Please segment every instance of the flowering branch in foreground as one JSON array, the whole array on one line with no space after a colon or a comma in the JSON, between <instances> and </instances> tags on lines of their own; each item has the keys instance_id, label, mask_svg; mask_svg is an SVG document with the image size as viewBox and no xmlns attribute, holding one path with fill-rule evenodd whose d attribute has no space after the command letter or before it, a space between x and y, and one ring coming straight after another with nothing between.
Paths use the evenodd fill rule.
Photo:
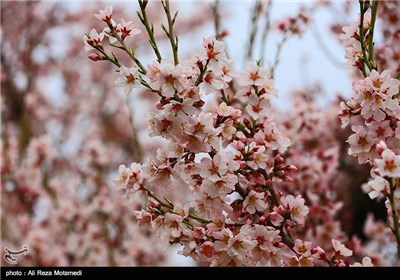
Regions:
<instances>
[{"instance_id":1,"label":"flowering branch in foreground","mask_svg":"<svg viewBox=\"0 0 400 280\"><path fill-rule=\"evenodd\" d=\"M344 127L352 123L351 129L354 133L348 138L349 147L349 154L357 157L360 164L367 162L371 165L371 180L363 188L369 195L371 199L386 199L386 206L388 213L388 224L394 235L397 246L397 254L400 258L400 232L399 228L400 192L399 187L400 183L400 108L399 89L400 83L399 79L393 78L389 70L378 71L378 66L375 60L374 49L374 30L379 1L359 1L360 7L360 20L347 27L342 28L345 33L341 37L347 46L346 51L346 57L349 63L361 70L364 78L353 83L354 94L348 102L342 102L341 106L342 110L339 115Z\"/></svg>"},{"instance_id":2,"label":"flowering branch in foreground","mask_svg":"<svg viewBox=\"0 0 400 280\"><path fill-rule=\"evenodd\" d=\"M346 266L351 264L353 251L336 238L330 239L328 244L312 244L309 235L302 234L306 228L318 225L318 221L308 222L310 208L306 205L312 198L301 195L294 195L281 185L290 185L297 170L296 166L286 163L290 142L273 118L271 101L277 94L270 71L261 67L258 62L249 62L244 71L233 71L233 63L226 55L224 43L213 38L204 38L201 50L185 60L178 60L177 38L172 29L177 16L171 17L168 1L163 4L169 27L162 27L169 37L173 52L173 62L158 54L152 38L153 28L146 28L157 59L146 67L141 64L134 51L126 45L125 38L135 35L132 22L115 24L110 13L100 18L108 24L100 34L94 31L83 39L87 48L95 49L100 60L108 60L119 68L120 76L117 80L117 84L124 87L127 95L136 87L143 86L157 95L156 113L149 113L149 136L165 138L169 144L168 149L158 149L155 157L142 164L133 162L129 168L121 164L116 182L128 194L140 192L146 195L146 208L134 212L139 224L155 230L168 245L180 243L183 247L182 254L213 265L231 265ZM366 73L363 64L367 66L371 74L354 86L356 90L363 93L352 99L353 103L344 104L344 110L341 115L344 123L357 115L368 121L362 126L354 126L354 134L349 139L350 153L358 157L360 162L370 161L375 167L378 180L390 181L387 194L392 210L396 208L399 160L396 154L397 140L388 141L398 136L398 81L391 78L388 72L377 73L370 45L374 43L361 35L372 37L376 15L372 16L368 30L364 30L366 9L362 4L362 23L347 38L357 46L357 39L353 36L359 32L360 55L354 57L354 63ZM111 46L124 50L136 66L128 67L121 65L114 54L110 55L105 52L102 40L105 35L109 37ZM189 189L192 194L181 203L177 203L157 194L163 190L178 187ZM393 216L393 231L398 234L398 212L388 214ZM355 265L371 265L371 259L367 257ZM385 182L380 182L376 188L385 194ZM379 136L385 141L378 145L373 141ZM331 161L330 154L319 155ZM146 26L142 10L141 22Z\"/></svg>"}]
</instances>

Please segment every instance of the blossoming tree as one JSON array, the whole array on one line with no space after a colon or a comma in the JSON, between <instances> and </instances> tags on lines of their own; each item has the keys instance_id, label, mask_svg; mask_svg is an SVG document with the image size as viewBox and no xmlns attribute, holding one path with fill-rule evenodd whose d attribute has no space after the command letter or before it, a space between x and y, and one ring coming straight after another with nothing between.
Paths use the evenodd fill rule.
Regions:
<instances>
[{"instance_id":1,"label":"blossoming tree","mask_svg":"<svg viewBox=\"0 0 400 280\"><path fill-rule=\"evenodd\" d=\"M2 252L4 247L17 251L24 245L29 246L29 254L18 259L18 265L41 266L79 266L150 265L173 264L164 249L148 231L138 229L129 207L141 207L138 202L128 201L112 189L110 176L121 161L139 159L151 148L151 142L138 151L138 129L123 97L115 91L114 85L106 82L114 77L109 65L82 64L86 57L82 49L81 31L97 23L97 18L85 16L94 8L87 3L76 11L61 3L54 3L33 1L19 2L1 2L2 27L1 68L1 110L2 114L1 137L1 230ZM183 33L202 25L203 19L194 17L184 20L185 25L176 27ZM157 22L157 10L149 9L148 14ZM117 6L115 10L122 15L128 12ZM138 38L134 44L139 44L146 38ZM2 257L2 265L9 265Z\"/></svg>"},{"instance_id":2,"label":"blossoming tree","mask_svg":"<svg viewBox=\"0 0 400 280\"><path fill-rule=\"evenodd\" d=\"M363 255L367 250L361 247L358 239L343 232L336 217L341 204L335 199L334 177L338 170L340 144L327 129L336 123L319 121L320 112L307 102L307 97L298 92L297 108L292 118L280 118L270 104L277 94L273 78L279 56L271 69L264 68L260 60L250 61L243 71L235 71L216 27L216 37L204 38L200 51L183 60L178 53L178 38L174 31L177 14L171 10L169 1L160 1L168 23L161 26L170 42L173 59L166 58L159 50L152 25L146 18L148 1L139 1L139 18L145 28L157 60L144 67L140 58L125 41L139 33L132 22L114 22L111 6L95 15L107 25L100 34L94 29L83 37L86 50L95 50L88 56L93 60L107 60L115 65L119 74L114 84L123 87L127 95L136 87L143 87L151 94L157 96L156 111L148 114L148 132L151 137L162 137L168 143L143 163L135 162L129 166L121 165L116 183L130 196L143 196L144 208L134 212L139 224L157 233L166 244L182 244L181 254L212 265L256 265L323 266L372 265L371 258ZM399 80L392 77L398 73L380 69L374 55L374 34L379 5L379 1L360 1L360 19L351 26L343 28L347 60L363 74L364 78L353 83L354 96L347 102L342 102L340 116L344 127L351 122L353 134L348 137L349 154L358 158L360 164L366 162L371 165L371 180L363 187L371 198L385 197L393 240L400 246L399 219L400 136ZM287 36L301 33L310 18L302 11L297 17L279 22L278 28ZM114 53L106 50L104 40L107 36L110 47L122 50L131 58L132 64L124 65ZM174 189L182 189L187 194L178 201L172 200L167 194ZM324 135L330 142L310 145L309 140ZM258 1L255 7L255 19L263 5ZM382 3L383 9L390 9L391 3ZM375 264L382 264L386 261L374 258ZM252 48L250 35L249 58Z\"/></svg>"},{"instance_id":3,"label":"blossoming tree","mask_svg":"<svg viewBox=\"0 0 400 280\"><path fill-rule=\"evenodd\" d=\"M152 265L177 264L166 249L179 247L180 254L200 265L228 266L391 266L400 264L400 80L400 16L400 1L358 1L339 3L324 1L297 5L298 9L290 16L275 19L272 14L275 1L257 0L251 3L250 24L244 56L246 62L240 71L238 59L228 54L230 30L226 27L223 2L197 3L194 14L173 2L138 0L136 5L126 4L99 8L97 3L78 5L78 9L68 8L63 3L17 2L2 2L1 85L2 89L1 166L2 247L17 248L29 244L29 255L17 259L20 265L58 266L63 265ZM324 9L354 20L352 24L336 16L330 30L324 30L340 43L353 81L351 94L322 106L318 102L326 90L317 83L291 90L288 98L289 110L277 107L276 98L286 93L276 87L275 80L284 79L278 69L285 59L284 48L292 38L300 38L313 28L316 12ZM191 36L193 31L210 23L210 18L215 32L196 42ZM273 34L277 40L274 57L269 62L264 56ZM318 41L323 53L333 62L338 64L323 41Z\"/></svg>"}]
</instances>

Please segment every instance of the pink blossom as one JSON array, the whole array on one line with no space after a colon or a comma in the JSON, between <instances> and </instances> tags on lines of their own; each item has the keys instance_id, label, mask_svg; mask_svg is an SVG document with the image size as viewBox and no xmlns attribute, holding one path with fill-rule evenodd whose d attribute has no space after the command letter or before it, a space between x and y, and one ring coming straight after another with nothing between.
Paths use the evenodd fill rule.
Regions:
<instances>
[{"instance_id":1,"label":"pink blossom","mask_svg":"<svg viewBox=\"0 0 400 280\"><path fill-rule=\"evenodd\" d=\"M203 81L199 86L201 94L202 93L207 95L209 94L225 88L227 87L226 83L222 80L222 77L217 75L213 72L211 71L207 71L204 75Z\"/></svg>"},{"instance_id":2,"label":"pink blossom","mask_svg":"<svg viewBox=\"0 0 400 280\"><path fill-rule=\"evenodd\" d=\"M141 84L139 77L138 68L136 67L128 68L124 66L121 66L120 71L120 76L115 82L116 85L120 87L124 87L124 91L125 95L129 95L130 92L135 88L139 87Z\"/></svg>"},{"instance_id":3,"label":"pink blossom","mask_svg":"<svg viewBox=\"0 0 400 280\"><path fill-rule=\"evenodd\" d=\"M287 196L281 198L281 201L284 206L288 208L290 214L292 219L299 224L304 224L306 215L307 215L309 211L308 207L304 205L305 201L299 194L297 197L295 197L291 195L287 195Z\"/></svg>"},{"instance_id":4,"label":"pink blossom","mask_svg":"<svg viewBox=\"0 0 400 280\"><path fill-rule=\"evenodd\" d=\"M362 52L361 45L359 41L354 40L351 46L350 46L345 49L346 53L345 57L347 60L347 64L354 66L358 66L358 68L361 64L360 59L361 56L362 58Z\"/></svg>"},{"instance_id":5,"label":"pink blossom","mask_svg":"<svg viewBox=\"0 0 400 280\"><path fill-rule=\"evenodd\" d=\"M281 134L277 128L275 123L268 120L267 119L264 123L264 129L259 131L255 134L254 138L258 143L263 144L267 147L273 150L278 150L281 152L285 151L290 144L290 140L286 137Z\"/></svg>"},{"instance_id":6,"label":"pink blossom","mask_svg":"<svg viewBox=\"0 0 400 280\"><path fill-rule=\"evenodd\" d=\"M248 226L242 226L239 233L232 238L231 237L228 241L228 254L233 257L236 257L241 260L242 259L251 252L252 249L257 245L257 241L253 240L250 239L249 233L252 229Z\"/></svg>"},{"instance_id":7,"label":"pink blossom","mask_svg":"<svg viewBox=\"0 0 400 280\"><path fill-rule=\"evenodd\" d=\"M390 121L388 120L386 120L381 122L373 121L371 122L371 126L369 131L369 135L373 138L377 139L381 139L383 140L389 137L393 136L394 133L390 125Z\"/></svg>"},{"instance_id":8,"label":"pink blossom","mask_svg":"<svg viewBox=\"0 0 400 280\"><path fill-rule=\"evenodd\" d=\"M106 22L106 23L110 22L112 17L113 7L111 6L106 6L104 10L99 10L99 13L94 15L96 16L95 17Z\"/></svg>"},{"instance_id":9,"label":"pink blossom","mask_svg":"<svg viewBox=\"0 0 400 280\"><path fill-rule=\"evenodd\" d=\"M207 60L208 61L211 69L218 67L217 64L223 62L227 60L227 57L225 51L225 45L222 41L216 40L216 39L212 37L213 38L204 38L203 41L203 49L201 50L200 57L204 64Z\"/></svg>"},{"instance_id":10,"label":"pink blossom","mask_svg":"<svg viewBox=\"0 0 400 280\"><path fill-rule=\"evenodd\" d=\"M355 126L351 129L356 132L349 137L348 142L350 145L349 153L352 154L359 154L364 152L366 153L370 152L371 148L373 144L373 139L369 135L365 128L361 126Z\"/></svg>"},{"instance_id":11,"label":"pink blossom","mask_svg":"<svg viewBox=\"0 0 400 280\"><path fill-rule=\"evenodd\" d=\"M259 168L262 169L266 169L269 158L266 152L266 150L265 146L259 146L255 147L255 143L254 142L249 145L250 150L255 150L253 153L251 161L247 161L248 166L256 170Z\"/></svg>"},{"instance_id":12,"label":"pink blossom","mask_svg":"<svg viewBox=\"0 0 400 280\"><path fill-rule=\"evenodd\" d=\"M89 51L93 50L93 47L101 47L101 43L104 37L104 33L102 31L99 35L96 30L97 29L92 29L89 34L89 36L84 35L83 38L84 43L84 47L85 51Z\"/></svg>"},{"instance_id":13,"label":"pink blossom","mask_svg":"<svg viewBox=\"0 0 400 280\"><path fill-rule=\"evenodd\" d=\"M233 120L227 120L229 121L225 121L221 126L221 135L227 140L232 140L233 136L234 136L236 131L237 131L234 125Z\"/></svg>"},{"instance_id":14,"label":"pink blossom","mask_svg":"<svg viewBox=\"0 0 400 280\"><path fill-rule=\"evenodd\" d=\"M163 96L168 97L173 97L176 90L180 91L183 87L180 80L182 79L182 70L179 66L175 66L173 63L163 60L161 64L155 63L152 64L151 69L147 74L151 81L153 86L160 89Z\"/></svg>"},{"instance_id":15,"label":"pink blossom","mask_svg":"<svg viewBox=\"0 0 400 280\"><path fill-rule=\"evenodd\" d=\"M205 241L200 247L200 253L202 253L205 257L210 258L214 255L215 251L214 244L210 241Z\"/></svg>"},{"instance_id":16,"label":"pink blossom","mask_svg":"<svg viewBox=\"0 0 400 280\"><path fill-rule=\"evenodd\" d=\"M259 225L255 225L250 233L252 239L257 241L257 245L256 246L263 251L270 253L274 253L278 250L276 246L273 246L276 244L281 241L281 236L279 235L279 231L272 227L265 226Z\"/></svg>"},{"instance_id":17,"label":"pink blossom","mask_svg":"<svg viewBox=\"0 0 400 280\"><path fill-rule=\"evenodd\" d=\"M252 61L247 64L246 71L243 71L239 77L238 82L241 86L249 86L247 85L259 86L261 87L266 85L268 81L268 72L264 69L259 67L256 63L256 62Z\"/></svg>"},{"instance_id":18,"label":"pink blossom","mask_svg":"<svg viewBox=\"0 0 400 280\"><path fill-rule=\"evenodd\" d=\"M181 119L182 119L189 115L193 115L196 111L196 110L193 106L193 100L189 98L187 98L182 101L184 102L180 102L173 100L171 100L168 104L164 106L164 111L167 113L166 118L172 121L176 118Z\"/></svg>"},{"instance_id":19,"label":"pink blossom","mask_svg":"<svg viewBox=\"0 0 400 280\"><path fill-rule=\"evenodd\" d=\"M134 27L134 23L133 21L125 22L122 18L121 21L116 27L116 32L121 34L122 39L123 38L128 37L132 37L137 35L141 33L142 32L138 29L132 28Z\"/></svg>"},{"instance_id":20,"label":"pink blossom","mask_svg":"<svg viewBox=\"0 0 400 280\"><path fill-rule=\"evenodd\" d=\"M382 153L382 159L376 159L375 162L379 172L382 176L386 176L394 178L399 178L400 176L400 155L396 155L394 152L389 149L385 149Z\"/></svg>"},{"instance_id":21,"label":"pink blossom","mask_svg":"<svg viewBox=\"0 0 400 280\"><path fill-rule=\"evenodd\" d=\"M375 178L367 183L368 190L368 194L371 199L377 198L378 197L382 197L388 193L389 189L389 182L385 179L379 176L375 176Z\"/></svg>"},{"instance_id":22,"label":"pink blossom","mask_svg":"<svg viewBox=\"0 0 400 280\"><path fill-rule=\"evenodd\" d=\"M352 256L353 255L353 251L349 249L343 244L339 241L334 239L332 239L332 244L335 251L335 252L341 256L346 257Z\"/></svg>"},{"instance_id":23,"label":"pink blossom","mask_svg":"<svg viewBox=\"0 0 400 280\"><path fill-rule=\"evenodd\" d=\"M215 181L207 179L203 180L203 182L200 189L209 195L213 198L217 197L221 195L223 196L226 195L231 192L235 189L235 185L237 182L237 177L232 174L228 174L220 177Z\"/></svg>"},{"instance_id":24,"label":"pink blossom","mask_svg":"<svg viewBox=\"0 0 400 280\"><path fill-rule=\"evenodd\" d=\"M182 222L183 218L179 215L170 213L166 213L165 216L165 220L163 224L163 227L167 236L167 241L171 241L171 239L180 237L187 231L187 227Z\"/></svg>"},{"instance_id":25,"label":"pink blossom","mask_svg":"<svg viewBox=\"0 0 400 280\"><path fill-rule=\"evenodd\" d=\"M229 106L224 102L222 102L218 107L217 111L218 115L225 117L228 117L232 115L235 111L235 109L233 107Z\"/></svg>"},{"instance_id":26,"label":"pink blossom","mask_svg":"<svg viewBox=\"0 0 400 280\"><path fill-rule=\"evenodd\" d=\"M207 158L203 158L200 163L200 176L214 182L220 180L221 176L225 175L228 170L227 162L225 162L219 154L212 159Z\"/></svg>"},{"instance_id":27,"label":"pink blossom","mask_svg":"<svg viewBox=\"0 0 400 280\"><path fill-rule=\"evenodd\" d=\"M142 209L143 210L138 211L134 211L134 214L137 220L138 220L138 224L142 226L145 225L150 225L152 221L152 217L151 213L148 212Z\"/></svg>"},{"instance_id":28,"label":"pink blossom","mask_svg":"<svg viewBox=\"0 0 400 280\"><path fill-rule=\"evenodd\" d=\"M256 192L252 189L247 196L243 203L244 211L245 209L248 213L253 214L257 211L261 212L265 210L266 208L266 204L264 200L264 198L265 194Z\"/></svg>"},{"instance_id":29,"label":"pink blossom","mask_svg":"<svg viewBox=\"0 0 400 280\"><path fill-rule=\"evenodd\" d=\"M260 98L255 94L254 93L249 96L249 103L246 108L247 111L251 116L255 121L261 117L265 117L266 116L268 112L270 107L270 103L268 99L264 98Z\"/></svg>"}]
</instances>

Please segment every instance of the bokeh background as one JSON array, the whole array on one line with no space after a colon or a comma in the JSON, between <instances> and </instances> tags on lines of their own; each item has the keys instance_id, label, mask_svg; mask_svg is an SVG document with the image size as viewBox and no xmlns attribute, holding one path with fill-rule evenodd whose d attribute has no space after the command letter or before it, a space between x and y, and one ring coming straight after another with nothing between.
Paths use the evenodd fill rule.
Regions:
<instances>
[{"instance_id":1,"label":"bokeh background","mask_svg":"<svg viewBox=\"0 0 400 280\"><path fill-rule=\"evenodd\" d=\"M145 113L154 109L152 97L139 89L126 98L121 89L114 86L117 73L110 63L89 61L83 47L82 36L94 27L99 31L105 26L93 14L107 5L114 6L113 18L135 21L137 28L143 29L136 15L137 3L132 1L119 2L77 1L1 1L1 251L6 247L16 249L29 245L29 254L18 259L19 265L98 265L103 266L126 265L194 265L191 261L176 254L178 247L167 250L158 237L145 230L139 230L131 212L141 207L140 196L129 201L116 190L112 181L116 176L119 165L143 160L164 142L147 137ZM214 1L172 1L171 8L179 11L176 29L180 39L180 56L185 57L201 48L202 38L215 35L215 11L220 17L219 29L224 32L228 53L237 70L243 68L249 60L260 59L265 67L272 67L280 54L274 77L280 98L274 104L284 112L293 110L292 97L294 91L303 91L310 95L318 110L324 111L333 106L339 111L338 96L347 97L351 96L352 67L345 64L344 48L339 39L341 27L353 21L357 15L357 5L352 1L261 1L258 7L256 1L219 1L216 10ZM344 196L345 210L341 215L348 233L361 235L368 207L380 215L383 206L373 204L361 193L360 186L368 176L368 171L361 167L352 171L354 189L347 189ZM160 3L156 1L149 1L149 17L154 23L157 39L164 56L171 56L168 42L160 27L165 20ZM155 59L144 32L129 43L146 65ZM301 13L307 14L309 20L298 33L286 34L278 27L289 18L296 18ZM249 56L249 37L253 28L259 28ZM349 194L355 192L361 196L355 203ZM378 31L377 42L385 40ZM263 32L267 28L265 44ZM358 205L365 210L357 211ZM172 193L172 197L181 195Z\"/></svg>"}]
</instances>

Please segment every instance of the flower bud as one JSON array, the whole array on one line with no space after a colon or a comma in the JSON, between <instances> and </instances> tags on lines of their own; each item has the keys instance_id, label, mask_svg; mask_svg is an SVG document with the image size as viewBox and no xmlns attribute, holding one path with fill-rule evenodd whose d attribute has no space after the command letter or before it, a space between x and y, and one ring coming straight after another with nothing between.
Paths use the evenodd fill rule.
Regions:
<instances>
[{"instance_id":1,"label":"flower bud","mask_svg":"<svg viewBox=\"0 0 400 280\"><path fill-rule=\"evenodd\" d=\"M205 241L200 247L200 253L204 255L205 257L210 258L214 255L215 250L214 245L211 241Z\"/></svg>"},{"instance_id":2,"label":"flower bud","mask_svg":"<svg viewBox=\"0 0 400 280\"><path fill-rule=\"evenodd\" d=\"M279 154L278 153L275 157L275 165L280 165L284 163L284 161L283 157Z\"/></svg>"},{"instance_id":3,"label":"flower bud","mask_svg":"<svg viewBox=\"0 0 400 280\"><path fill-rule=\"evenodd\" d=\"M88 55L88 58L92 60L93 61L97 61L102 60L102 56L101 58L100 54L96 53L92 53Z\"/></svg>"}]
</instances>

